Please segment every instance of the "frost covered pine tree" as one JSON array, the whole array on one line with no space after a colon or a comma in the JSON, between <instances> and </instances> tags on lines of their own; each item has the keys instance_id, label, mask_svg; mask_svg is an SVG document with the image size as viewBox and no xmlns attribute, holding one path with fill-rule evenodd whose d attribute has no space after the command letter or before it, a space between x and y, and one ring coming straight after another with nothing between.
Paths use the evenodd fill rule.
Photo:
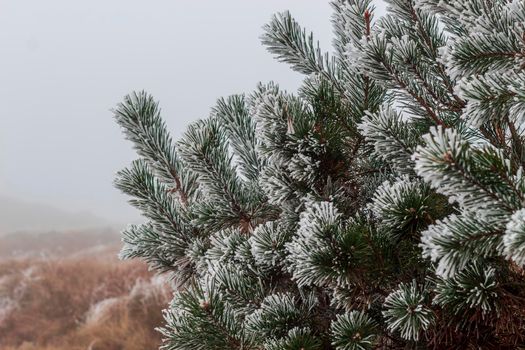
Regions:
<instances>
[{"instance_id":1,"label":"frost covered pine tree","mask_svg":"<svg viewBox=\"0 0 525 350\"><path fill-rule=\"evenodd\" d=\"M275 83L261 84L253 93L220 99L209 117L190 125L182 139L174 143L160 115L158 104L144 92L131 94L115 109L115 118L141 157L117 175L116 186L131 197L131 204L140 209L149 222L125 229L122 258L144 258L152 268L172 275L176 292L165 314L163 349L203 350L208 349L285 349L510 348L525 347L525 136L525 3L520 0L389 0L388 14L376 20L369 0L333 0L334 53L326 53L289 13L277 14L265 28L262 41L277 58L305 75L304 83L295 95L281 90Z\"/></svg>"}]
</instances>

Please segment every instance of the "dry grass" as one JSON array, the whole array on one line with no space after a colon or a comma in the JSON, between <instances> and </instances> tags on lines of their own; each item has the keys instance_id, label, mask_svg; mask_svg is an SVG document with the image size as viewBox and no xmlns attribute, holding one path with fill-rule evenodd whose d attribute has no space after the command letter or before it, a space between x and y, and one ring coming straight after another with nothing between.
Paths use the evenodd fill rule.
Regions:
<instances>
[{"instance_id":1,"label":"dry grass","mask_svg":"<svg viewBox=\"0 0 525 350\"><path fill-rule=\"evenodd\" d=\"M160 335L153 329L162 324L161 311L169 301L171 294L165 284L152 277L143 264L137 261L127 262L118 262L112 250L112 254L81 255L59 259L44 259L8 260L0 261L0 350L55 350L68 349L113 350L122 349L131 350L156 349L160 343Z\"/></svg>"}]
</instances>

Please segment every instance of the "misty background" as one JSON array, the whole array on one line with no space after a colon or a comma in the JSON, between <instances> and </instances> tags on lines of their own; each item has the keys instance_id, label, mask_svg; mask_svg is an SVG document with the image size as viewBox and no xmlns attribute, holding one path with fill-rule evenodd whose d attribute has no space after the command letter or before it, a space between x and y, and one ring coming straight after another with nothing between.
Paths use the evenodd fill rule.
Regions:
<instances>
[{"instance_id":1,"label":"misty background","mask_svg":"<svg viewBox=\"0 0 525 350\"><path fill-rule=\"evenodd\" d=\"M112 183L115 173L136 158L130 143L125 141L110 112L128 92L145 89L159 100L163 115L174 138L178 138L191 121L206 117L218 98L236 93L250 92L259 81L277 81L283 88L295 91L303 78L286 65L276 62L260 43L261 28L276 12L289 10L307 31L312 30L324 49L331 51L331 9L328 0L203 0L199 1L183 0L170 1L102 0L81 1L59 0L0 0L0 123L0 234L20 230L46 230L110 226L118 228L128 222L141 221L138 213L125 202L127 198L114 189ZM384 13L384 4L377 2L377 14Z\"/></svg>"}]
</instances>

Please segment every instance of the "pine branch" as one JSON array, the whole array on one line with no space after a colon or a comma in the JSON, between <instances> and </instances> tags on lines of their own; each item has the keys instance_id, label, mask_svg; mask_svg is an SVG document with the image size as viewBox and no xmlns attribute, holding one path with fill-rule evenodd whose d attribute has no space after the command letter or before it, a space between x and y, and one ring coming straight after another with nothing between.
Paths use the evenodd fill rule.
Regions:
<instances>
[{"instance_id":1,"label":"pine branch","mask_svg":"<svg viewBox=\"0 0 525 350\"><path fill-rule=\"evenodd\" d=\"M256 150L257 144L253 122L243 95L232 95L226 100L220 98L214 111L218 118L221 120L230 140L229 144L234 150L239 160L242 174L248 179L253 181L258 177L260 170L263 165L262 161L258 155Z\"/></svg>"},{"instance_id":2,"label":"pine branch","mask_svg":"<svg viewBox=\"0 0 525 350\"><path fill-rule=\"evenodd\" d=\"M399 330L403 339L418 341L420 336L420 333L428 329L433 321L434 317L433 312L426 303L429 297L425 292L423 286L418 286L414 280L411 284L400 284L398 289L392 292L385 300L384 304L385 310L383 314L386 318L389 330L394 331Z\"/></svg>"},{"instance_id":3,"label":"pine branch","mask_svg":"<svg viewBox=\"0 0 525 350\"><path fill-rule=\"evenodd\" d=\"M332 343L336 348L338 350L356 350L373 349L376 343L378 326L376 322L370 318L367 314L359 311L353 311L349 313L337 316L337 319L332 322L331 328L331 332L334 339Z\"/></svg>"},{"instance_id":4,"label":"pine branch","mask_svg":"<svg viewBox=\"0 0 525 350\"><path fill-rule=\"evenodd\" d=\"M315 73L322 75L328 80L333 83L340 92L344 92L344 88L340 85L337 77L338 73L333 59L330 59L327 53L322 53L318 43L314 42L312 32L308 36L288 11L274 16L269 24L264 26L265 33L262 37L262 42L267 48L272 53L281 61L290 64L293 69L303 74L309 75Z\"/></svg>"},{"instance_id":5,"label":"pine branch","mask_svg":"<svg viewBox=\"0 0 525 350\"><path fill-rule=\"evenodd\" d=\"M247 209L245 190L243 185L237 175L236 169L232 166L232 159L227 150L228 144L224 129L219 126L217 120L213 119L205 121L200 121L190 126L182 139L178 144L178 148L181 155L188 167L198 176L200 187L218 208L222 208L223 212L232 212L236 214L239 222L250 222L250 215Z\"/></svg>"},{"instance_id":6,"label":"pine branch","mask_svg":"<svg viewBox=\"0 0 525 350\"><path fill-rule=\"evenodd\" d=\"M359 127L362 131L364 135L374 148L374 154L378 157L393 164L401 173L412 173L414 164L411 158L417 146L421 141L420 135L412 125L402 120L402 116L396 111L389 107L384 107L374 114L369 113L364 117L362 122Z\"/></svg>"},{"instance_id":7,"label":"pine branch","mask_svg":"<svg viewBox=\"0 0 525 350\"><path fill-rule=\"evenodd\" d=\"M173 191L179 193L181 202L186 205L195 192L193 185L194 181L194 176L186 171L179 159L170 135L165 125L160 116L160 110L157 102L154 101L153 97L143 91L138 93L133 93L125 97L123 103L119 104L116 110L114 110L114 115L117 122L122 128L127 139L133 142L134 147L139 155L145 159L148 164L158 177L169 186L173 186Z\"/></svg>"},{"instance_id":8,"label":"pine branch","mask_svg":"<svg viewBox=\"0 0 525 350\"><path fill-rule=\"evenodd\" d=\"M462 207L479 210L483 208L488 211L497 211L502 209L510 212L519 207L522 195L519 189L523 187L523 180L515 177L509 162L497 150L487 147L476 149L467 142L455 131L449 129L445 130L439 129L431 129L431 133L424 136L426 146L419 146L414 157L416 164L415 168L418 174L431 184L439 192L451 197L459 202Z\"/></svg>"}]
</instances>

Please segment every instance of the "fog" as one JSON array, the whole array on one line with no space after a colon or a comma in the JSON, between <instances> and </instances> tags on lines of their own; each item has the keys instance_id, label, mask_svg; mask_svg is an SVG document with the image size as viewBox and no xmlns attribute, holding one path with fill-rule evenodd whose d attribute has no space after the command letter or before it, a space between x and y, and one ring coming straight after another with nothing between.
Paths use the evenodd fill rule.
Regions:
<instances>
[{"instance_id":1,"label":"fog","mask_svg":"<svg viewBox=\"0 0 525 350\"><path fill-rule=\"evenodd\" d=\"M331 50L330 2L318 0L175 0L152 1L112 0L73 1L69 0L0 0L0 50L2 62L0 66L0 198L5 207L9 201L37 203L56 208L57 212L85 213L101 218L101 222L121 223L138 220L138 214L125 202L126 198L112 187L114 173L127 165L135 157L130 144L124 140L109 111L130 91L146 89L160 101L164 117L173 135L178 138L189 122L206 116L218 97L252 90L259 81L275 80L286 89L295 90L301 81L301 75L293 72L284 64L276 62L260 43L261 27L268 22L273 13L288 9L303 26L314 32L324 48ZM21 221L20 228L15 224L5 229L13 230L25 227L21 224L31 212L0 211L0 221Z\"/></svg>"}]
</instances>

